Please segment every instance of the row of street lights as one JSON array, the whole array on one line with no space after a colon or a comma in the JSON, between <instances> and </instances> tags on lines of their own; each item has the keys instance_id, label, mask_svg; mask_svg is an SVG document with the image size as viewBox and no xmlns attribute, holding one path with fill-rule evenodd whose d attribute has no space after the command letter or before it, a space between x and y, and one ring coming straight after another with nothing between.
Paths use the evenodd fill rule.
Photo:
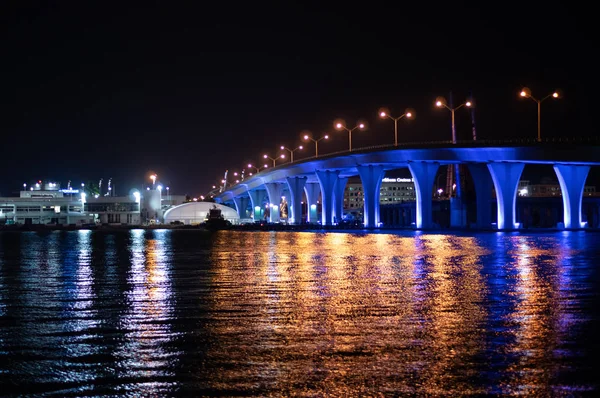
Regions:
<instances>
[{"instance_id":1,"label":"row of street lights","mask_svg":"<svg viewBox=\"0 0 600 398\"><path fill-rule=\"evenodd\" d=\"M451 123L452 143L456 145L457 139L455 121L455 112L461 108L474 108L473 100L468 100L455 107L448 103L444 97L437 97L434 104L438 108L445 108L451 112ZM539 100L533 97L529 88L525 87L520 91L519 96L523 98L529 98L537 103L537 140L541 142L541 103L548 98L561 98L561 93L557 90ZM382 119L390 119L394 121L394 146L398 146L398 121L404 118L413 120L416 115L415 111L411 108L407 108L404 113L397 117L393 117L387 108L381 108L378 115ZM336 120L334 123L334 128L339 131L348 131L348 136L349 146L348 150L352 152L352 132L356 130L363 131L367 129L366 123L362 122L357 123L354 127L350 128L341 120ZM307 134L302 137L306 141L312 141L315 145L315 157L319 157L318 147L318 143L323 140L328 140L330 137L327 133L317 140ZM291 149L283 145L279 149L288 151L290 162L294 162L294 153L305 148L301 145L293 149ZM285 159L287 155L283 154L273 158L264 153L263 158L268 159L272 162L272 167L276 167L276 161L280 159ZM261 169L248 163L248 169L254 169L258 174ZM267 168L269 164L264 164L263 168ZM472 140L476 140L475 132Z\"/></svg>"}]
</instances>

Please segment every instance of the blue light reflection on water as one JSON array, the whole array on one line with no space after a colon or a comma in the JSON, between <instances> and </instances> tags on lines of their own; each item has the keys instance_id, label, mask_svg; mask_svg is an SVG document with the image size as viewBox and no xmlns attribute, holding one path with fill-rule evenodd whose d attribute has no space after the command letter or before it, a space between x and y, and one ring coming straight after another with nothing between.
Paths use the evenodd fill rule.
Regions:
<instances>
[{"instance_id":1,"label":"blue light reflection on water","mask_svg":"<svg viewBox=\"0 0 600 398\"><path fill-rule=\"evenodd\" d=\"M376 393L418 395L585 395L597 389L594 365L598 354L599 282L596 260L600 252L600 234L565 232L539 234L493 233L453 235L416 233L388 234L218 232L212 235L194 231L134 230L120 233L89 231L40 233L0 233L0 383L16 394L52 393L65 397L85 394L152 395L372 395Z\"/></svg>"}]
</instances>

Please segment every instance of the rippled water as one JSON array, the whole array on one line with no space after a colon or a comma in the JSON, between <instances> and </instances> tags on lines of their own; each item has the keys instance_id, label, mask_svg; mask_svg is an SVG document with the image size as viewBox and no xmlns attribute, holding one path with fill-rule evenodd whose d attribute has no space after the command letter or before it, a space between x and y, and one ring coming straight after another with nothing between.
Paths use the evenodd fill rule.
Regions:
<instances>
[{"instance_id":1,"label":"rippled water","mask_svg":"<svg viewBox=\"0 0 600 398\"><path fill-rule=\"evenodd\" d=\"M60 396L110 395L147 396L364 396L369 395L450 396L481 395L592 396L598 392L600 294L600 233L561 232L531 235L488 233L455 236L412 232L397 234L250 232L223 231L212 235L196 231L135 230L118 233L91 231L39 233L0 233L0 394Z\"/></svg>"}]
</instances>

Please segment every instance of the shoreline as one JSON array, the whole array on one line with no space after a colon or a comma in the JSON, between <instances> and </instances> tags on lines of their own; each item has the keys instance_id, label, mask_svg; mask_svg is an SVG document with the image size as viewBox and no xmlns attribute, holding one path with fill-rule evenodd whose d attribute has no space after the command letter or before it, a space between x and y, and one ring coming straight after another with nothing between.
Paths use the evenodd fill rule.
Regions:
<instances>
[{"instance_id":1,"label":"shoreline","mask_svg":"<svg viewBox=\"0 0 600 398\"><path fill-rule=\"evenodd\" d=\"M87 230L107 232L114 232L134 230L169 230L214 232L224 230L236 231L261 232L269 231L306 232L349 232L374 233L397 232L447 233L500 232L540 233L551 232L600 232L599 228L570 229L562 228L526 228L506 230L501 231L491 228L484 229L478 228L440 228L421 230L411 227L386 227L367 229L362 227L336 226L322 226L318 224L303 224L299 225L279 224L248 224L244 225L235 225L223 228L216 228L204 225L189 226L175 225L105 225L81 226L71 225L67 226L61 225L6 225L0 226L0 232L42 232Z\"/></svg>"}]
</instances>

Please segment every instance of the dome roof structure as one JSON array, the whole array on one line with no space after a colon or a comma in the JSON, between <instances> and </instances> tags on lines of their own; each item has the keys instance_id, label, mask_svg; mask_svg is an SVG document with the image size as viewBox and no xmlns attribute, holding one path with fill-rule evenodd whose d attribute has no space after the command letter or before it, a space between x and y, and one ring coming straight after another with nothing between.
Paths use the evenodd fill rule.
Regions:
<instances>
[{"instance_id":1,"label":"dome roof structure","mask_svg":"<svg viewBox=\"0 0 600 398\"><path fill-rule=\"evenodd\" d=\"M220 204L209 202L188 202L168 209L164 214L164 224L170 224L171 222L178 221L186 225L191 225L205 222L210 210L216 206L221 212L222 217L233 224L238 224L240 217L235 209Z\"/></svg>"}]
</instances>

